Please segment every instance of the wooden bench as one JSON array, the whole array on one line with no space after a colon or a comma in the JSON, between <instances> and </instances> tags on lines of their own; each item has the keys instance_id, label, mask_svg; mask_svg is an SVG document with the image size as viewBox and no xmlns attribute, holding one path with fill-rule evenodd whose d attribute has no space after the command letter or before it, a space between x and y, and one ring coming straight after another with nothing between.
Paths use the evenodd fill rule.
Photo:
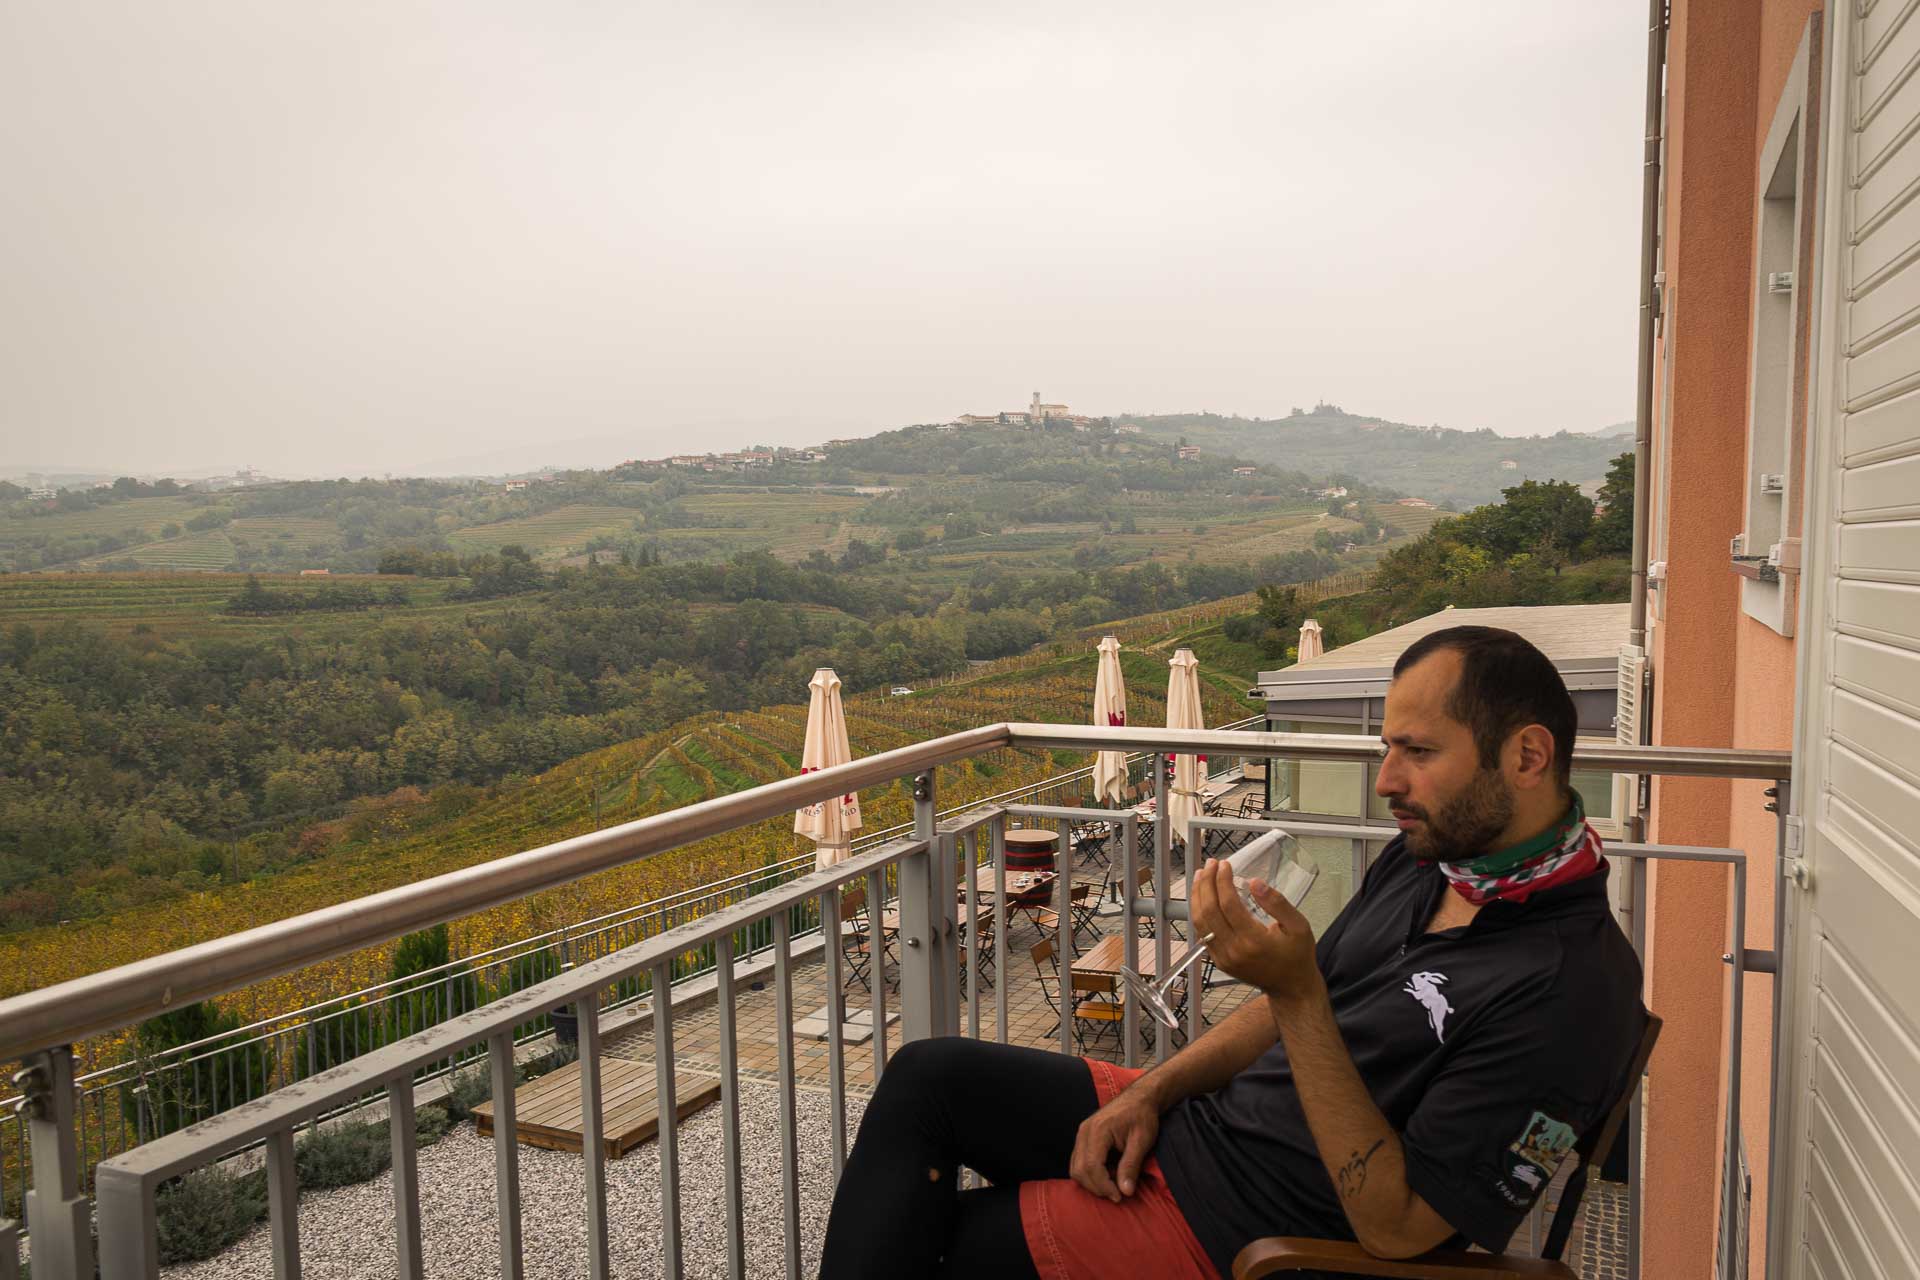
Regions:
<instances>
[{"instance_id":1,"label":"wooden bench","mask_svg":"<svg viewBox=\"0 0 1920 1280\"><path fill-rule=\"evenodd\" d=\"M580 1091L580 1063L573 1062L529 1082L515 1091L515 1125L519 1142L553 1151L581 1152L583 1119ZM659 1123L654 1064L603 1056L600 1063L603 1145L608 1158L617 1158L656 1135ZM675 1073L676 1118L683 1120L715 1101L720 1096L720 1082L712 1077ZM491 1100L473 1108L478 1134L489 1137L494 1131Z\"/></svg>"}]
</instances>

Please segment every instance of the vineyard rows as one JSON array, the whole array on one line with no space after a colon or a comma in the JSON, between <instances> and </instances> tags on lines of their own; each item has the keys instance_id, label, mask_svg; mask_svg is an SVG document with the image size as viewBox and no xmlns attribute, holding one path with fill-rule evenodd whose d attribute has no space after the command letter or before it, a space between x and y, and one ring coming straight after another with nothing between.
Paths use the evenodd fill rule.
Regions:
<instances>
[{"instance_id":1,"label":"vineyard rows","mask_svg":"<svg viewBox=\"0 0 1920 1280\"><path fill-rule=\"evenodd\" d=\"M237 552L234 543L223 530L209 530L146 543L78 562L82 567L130 559L148 569L192 572L222 570L232 563Z\"/></svg>"},{"instance_id":2,"label":"vineyard rows","mask_svg":"<svg viewBox=\"0 0 1920 1280\"><path fill-rule=\"evenodd\" d=\"M495 551L510 543L519 545L538 558L550 559L583 549L588 541L597 536L618 534L632 529L639 512L625 507L571 504L532 516L457 529L447 534L447 542L458 551L469 554Z\"/></svg>"},{"instance_id":3,"label":"vineyard rows","mask_svg":"<svg viewBox=\"0 0 1920 1280\"><path fill-rule=\"evenodd\" d=\"M182 523L208 509L205 502L182 496L135 497L105 506L41 516L0 518L0 546L22 538L66 536L88 534L117 534L131 528L153 536L170 523Z\"/></svg>"}]
</instances>

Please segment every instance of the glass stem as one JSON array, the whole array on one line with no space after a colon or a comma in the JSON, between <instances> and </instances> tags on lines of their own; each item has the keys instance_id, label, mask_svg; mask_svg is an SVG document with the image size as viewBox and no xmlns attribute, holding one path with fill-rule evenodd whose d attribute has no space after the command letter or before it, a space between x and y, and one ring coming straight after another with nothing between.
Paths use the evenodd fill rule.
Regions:
<instances>
[{"instance_id":1,"label":"glass stem","mask_svg":"<svg viewBox=\"0 0 1920 1280\"><path fill-rule=\"evenodd\" d=\"M1157 989L1163 1000L1174 983L1197 963L1206 953L1213 934L1209 934L1204 938L1199 940L1196 946L1182 961L1171 974L1166 977Z\"/></svg>"}]
</instances>

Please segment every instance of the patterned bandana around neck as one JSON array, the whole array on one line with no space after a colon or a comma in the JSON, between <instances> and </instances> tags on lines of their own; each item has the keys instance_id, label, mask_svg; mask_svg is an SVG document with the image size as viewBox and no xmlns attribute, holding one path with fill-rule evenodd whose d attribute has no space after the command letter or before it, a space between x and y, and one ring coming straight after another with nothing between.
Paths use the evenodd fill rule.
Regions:
<instances>
[{"instance_id":1,"label":"patterned bandana around neck","mask_svg":"<svg viewBox=\"0 0 1920 1280\"><path fill-rule=\"evenodd\" d=\"M1499 898L1521 904L1534 892L1579 880L1600 870L1605 864L1600 838L1586 821L1580 794L1573 792L1571 806L1559 822L1538 835L1511 847L1461 862L1438 862L1453 889L1477 906Z\"/></svg>"}]
</instances>

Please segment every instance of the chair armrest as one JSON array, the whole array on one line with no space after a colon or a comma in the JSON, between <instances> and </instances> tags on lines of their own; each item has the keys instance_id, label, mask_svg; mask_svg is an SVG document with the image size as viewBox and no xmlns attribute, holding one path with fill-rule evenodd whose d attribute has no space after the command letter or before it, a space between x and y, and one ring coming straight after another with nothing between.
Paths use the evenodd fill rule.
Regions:
<instances>
[{"instance_id":1,"label":"chair armrest","mask_svg":"<svg viewBox=\"0 0 1920 1280\"><path fill-rule=\"evenodd\" d=\"M1248 1280L1306 1270L1391 1280L1578 1280L1574 1273L1562 1262L1455 1251L1434 1251L1409 1259L1382 1259L1371 1255L1354 1242L1286 1237L1275 1237L1254 1241L1241 1250L1234 1263L1233 1280Z\"/></svg>"}]
</instances>

